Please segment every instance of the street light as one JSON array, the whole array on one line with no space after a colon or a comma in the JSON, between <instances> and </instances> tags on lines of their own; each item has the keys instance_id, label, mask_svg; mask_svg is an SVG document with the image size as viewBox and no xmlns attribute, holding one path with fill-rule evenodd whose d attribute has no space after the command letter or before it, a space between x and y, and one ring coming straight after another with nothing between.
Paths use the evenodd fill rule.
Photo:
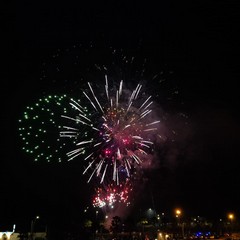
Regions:
<instances>
[{"instance_id":1,"label":"street light","mask_svg":"<svg viewBox=\"0 0 240 240\"><path fill-rule=\"evenodd\" d=\"M233 213L229 213L228 215L228 219L232 222L234 218L234 214Z\"/></svg>"},{"instance_id":2,"label":"street light","mask_svg":"<svg viewBox=\"0 0 240 240\"><path fill-rule=\"evenodd\" d=\"M230 232L231 230L230 234L232 235L233 230L233 226L232 223L234 219L234 214L233 213L229 213L228 216L229 221L230 219Z\"/></svg>"},{"instance_id":3,"label":"street light","mask_svg":"<svg viewBox=\"0 0 240 240\"><path fill-rule=\"evenodd\" d=\"M180 217L182 214L182 210L178 208L176 210L175 208L175 213L176 217L178 220L178 222L181 228L182 232L182 236L184 239L184 225L183 221L181 225L180 218Z\"/></svg>"},{"instance_id":4,"label":"street light","mask_svg":"<svg viewBox=\"0 0 240 240\"><path fill-rule=\"evenodd\" d=\"M180 218L181 213L182 213L180 209L176 209L175 211L177 219L179 216Z\"/></svg>"},{"instance_id":5,"label":"street light","mask_svg":"<svg viewBox=\"0 0 240 240\"><path fill-rule=\"evenodd\" d=\"M35 223L38 218L39 220L39 216L36 216L33 220L32 218L31 224L31 228L30 239L33 240L34 238L33 239L34 231Z\"/></svg>"},{"instance_id":6,"label":"street light","mask_svg":"<svg viewBox=\"0 0 240 240\"><path fill-rule=\"evenodd\" d=\"M98 230L98 213L99 213L96 209L95 215L96 213L95 218L96 216L95 221L95 228L96 226L95 232L99 231Z\"/></svg>"},{"instance_id":7,"label":"street light","mask_svg":"<svg viewBox=\"0 0 240 240\"><path fill-rule=\"evenodd\" d=\"M154 217L155 213L153 209L149 208L146 212L146 214L149 219L153 217Z\"/></svg>"}]
</instances>

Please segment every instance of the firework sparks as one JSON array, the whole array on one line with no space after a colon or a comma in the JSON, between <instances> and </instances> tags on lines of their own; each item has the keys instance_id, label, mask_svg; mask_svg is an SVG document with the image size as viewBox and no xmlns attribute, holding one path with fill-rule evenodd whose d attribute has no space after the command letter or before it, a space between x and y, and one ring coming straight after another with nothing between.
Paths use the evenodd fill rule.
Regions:
<instances>
[{"instance_id":1,"label":"firework sparks","mask_svg":"<svg viewBox=\"0 0 240 240\"><path fill-rule=\"evenodd\" d=\"M146 70L147 63L144 56L143 63L139 65L139 60L125 53L121 50L98 48L95 54L95 49L92 45L90 49L74 48L66 51L67 55L63 52L64 62L59 51L55 56L60 61L51 61L51 68L45 70L45 63L41 79L45 82L44 86L50 86L52 80L54 90L64 88L59 92L65 92L67 88L70 94L79 97L79 88L86 83L86 87L82 91L80 99L71 99L66 96L50 96L40 99L35 105L28 107L20 121L19 131L24 144L23 150L34 157L35 161L43 160L48 162L55 161L63 162L78 159L83 167L82 174L87 177L87 182L93 182L96 191L93 200L93 206L101 208L107 208L114 212L120 205L120 209L130 204L130 198L134 183L143 179L143 170L153 168L157 164L153 161L156 142L164 142L170 134L165 126L167 118L161 108L155 101L161 102L172 99L178 92L176 91L167 98L165 93L158 87L166 83L163 72L153 75ZM136 79L141 82L129 91L126 85L134 83ZM99 78L103 79L103 86L95 85ZM113 79L118 79L119 84L112 84ZM99 58L92 58L92 50L95 56L99 54ZM102 58L102 55L111 57L110 59ZM91 78L91 83L83 80ZM161 123L157 116L161 115ZM124 83L122 79L129 79ZM175 135L174 130L170 133ZM110 50L110 54L105 53ZM149 94L144 92L148 90ZM94 64L97 59L98 63Z\"/></svg>"},{"instance_id":2,"label":"firework sparks","mask_svg":"<svg viewBox=\"0 0 240 240\"><path fill-rule=\"evenodd\" d=\"M68 121L68 125L63 127L59 135L64 138L73 138L76 142L75 149L67 153L69 161L79 157L80 154L84 155L83 160L88 162L87 166L83 174L90 173L88 181L89 183L94 175L100 178L100 183L109 183L113 182L117 185L122 183L134 173L136 166L141 164L142 160L142 155L146 155L151 154L151 150L153 145L152 132L157 132L160 121L156 119L153 120L149 117L154 109L149 109L152 105L151 96L147 97L141 95L142 84L138 84L136 88L129 95L128 91L124 91L123 85L123 81L121 81L115 92L109 88L108 79L105 75L105 96L102 94L97 95L95 90L89 82L87 90L82 91L85 99L80 101L71 100L70 105L76 112L75 117L64 115L61 117Z\"/></svg>"},{"instance_id":3,"label":"firework sparks","mask_svg":"<svg viewBox=\"0 0 240 240\"><path fill-rule=\"evenodd\" d=\"M22 140L23 144L22 150L34 158L34 161L38 161L40 160L49 162L54 161L62 162L66 146L69 141L60 141L62 140L59 136L59 130L60 116L59 112L63 112L67 115L66 103L70 100L66 95L58 96L50 95L39 99L34 105L28 106L23 114L23 117L19 121L19 134ZM66 135L69 137L74 133L75 133L76 129L69 127L64 127ZM76 156L77 152L74 153Z\"/></svg>"},{"instance_id":4,"label":"firework sparks","mask_svg":"<svg viewBox=\"0 0 240 240\"><path fill-rule=\"evenodd\" d=\"M132 187L129 179L126 183L116 186L112 184L108 185L106 188L102 187L98 187L96 190L96 194L93 199L93 205L94 207L103 208L114 208L116 204L122 203L129 207L130 204L129 195L132 191Z\"/></svg>"}]
</instances>

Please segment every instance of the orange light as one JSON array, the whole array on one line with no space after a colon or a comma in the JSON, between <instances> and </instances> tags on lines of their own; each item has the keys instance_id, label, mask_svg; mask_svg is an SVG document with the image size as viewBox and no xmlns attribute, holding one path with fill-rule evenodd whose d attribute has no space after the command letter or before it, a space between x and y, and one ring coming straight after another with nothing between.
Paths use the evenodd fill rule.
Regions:
<instances>
[{"instance_id":1,"label":"orange light","mask_svg":"<svg viewBox=\"0 0 240 240\"><path fill-rule=\"evenodd\" d=\"M228 213L228 219L233 220L234 218L234 214L230 213L229 215Z\"/></svg>"},{"instance_id":2,"label":"orange light","mask_svg":"<svg viewBox=\"0 0 240 240\"><path fill-rule=\"evenodd\" d=\"M181 216L181 210L180 209L176 209L175 211L176 215L177 218L180 214Z\"/></svg>"}]
</instances>

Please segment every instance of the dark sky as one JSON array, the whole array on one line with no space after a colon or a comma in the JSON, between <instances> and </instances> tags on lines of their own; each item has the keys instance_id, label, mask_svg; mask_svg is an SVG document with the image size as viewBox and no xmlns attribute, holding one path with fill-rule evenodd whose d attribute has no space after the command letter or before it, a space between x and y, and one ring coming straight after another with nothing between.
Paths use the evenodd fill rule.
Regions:
<instances>
[{"instance_id":1,"label":"dark sky","mask_svg":"<svg viewBox=\"0 0 240 240\"><path fill-rule=\"evenodd\" d=\"M102 41L117 48L122 48L135 53L138 45L148 57L152 58L164 68L174 73L173 77L180 89L181 101L184 101L183 111L188 117L188 125L184 132L180 122L171 122L180 130L176 139L177 144L168 145L160 168L148 173L149 181L142 198L142 209L154 203L157 210L169 212L176 206L182 206L189 215L195 214L219 218L224 216L228 210L240 215L240 181L238 163L240 159L239 149L240 145L239 136L240 130L239 119L239 92L238 88L239 68L237 33L239 29L237 16L238 10L233 2L219 1L158 1L158 4L142 3L135 1L128 3L69 3L44 3L40 2L17 3L2 10L7 27L2 30L7 38L6 74L1 83L1 124L2 128L1 149L1 169L2 176L0 184L1 215L9 222L20 221L27 221L37 214L48 216L77 216L89 200L90 189L84 189L84 182L76 165L36 165L20 151L17 123L24 107L28 104L45 89L51 89L51 83L40 81L42 63L49 59L57 49L65 49L76 44Z\"/></svg>"}]
</instances>

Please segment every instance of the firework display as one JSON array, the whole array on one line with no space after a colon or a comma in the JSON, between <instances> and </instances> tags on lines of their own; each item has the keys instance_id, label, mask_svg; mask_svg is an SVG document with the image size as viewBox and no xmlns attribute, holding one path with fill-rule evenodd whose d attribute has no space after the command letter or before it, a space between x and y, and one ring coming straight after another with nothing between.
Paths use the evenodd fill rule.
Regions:
<instances>
[{"instance_id":1,"label":"firework display","mask_svg":"<svg viewBox=\"0 0 240 240\"><path fill-rule=\"evenodd\" d=\"M148 72L146 58L140 59L113 48L91 47L87 48L75 46L63 52L59 50L54 55L48 67L43 69L41 80L43 86L66 93L67 95L49 95L40 99L26 109L19 123L19 132L23 145L22 149L33 158L35 162L68 162L77 161L86 180L95 190L92 203L94 207L111 210L119 205L129 206L131 201L130 197L139 181L143 178L142 172L146 169L151 169L155 160L156 148L160 143L165 142L172 132L166 127L167 116L157 102L167 99L171 101L178 93L175 89L167 96L167 87L163 71L156 73L152 69ZM163 86L164 94L160 90L159 85ZM44 62L43 67L47 66Z\"/></svg>"},{"instance_id":2,"label":"firework display","mask_svg":"<svg viewBox=\"0 0 240 240\"><path fill-rule=\"evenodd\" d=\"M113 182L118 185L130 178L137 168L149 154L151 155L154 142L154 137L161 120L150 118L152 110L151 107L153 102L150 96L141 95L141 91L142 85L138 84L131 94L123 89L123 81L120 82L118 87L114 94L108 83L107 75L105 78L105 88L104 86L105 98L102 93L98 96L90 83L88 83L89 91L83 90L84 99L83 103L76 101L72 99L70 103L71 107L75 108L76 112L75 116L63 115L61 117L69 123L64 125L60 133L60 137L73 139L76 143L74 149L67 153L69 161L79 157L79 155L84 155L80 158L83 162L87 162L86 168L83 173L90 172L88 183L95 174L99 178L99 184L105 183L108 184Z\"/></svg>"},{"instance_id":3,"label":"firework display","mask_svg":"<svg viewBox=\"0 0 240 240\"><path fill-rule=\"evenodd\" d=\"M117 186L111 184L106 187L97 187L95 197L94 195L93 201L93 205L94 207L103 208L114 208L115 205L121 203L125 204L127 206L131 205L130 204L130 200L129 195L132 191L133 189L130 180L128 180L124 183Z\"/></svg>"},{"instance_id":4,"label":"firework display","mask_svg":"<svg viewBox=\"0 0 240 240\"><path fill-rule=\"evenodd\" d=\"M66 140L64 143L59 136L59 127L61 117L61 113L67 114L66 106L69 98L67 95L57 96L58 95L49 95L39 99L34 105L28 106L23 114L23 117L19 121L19 134L22 139L23 144L22 149L34 159L34 161L40 161L40 160L49 162L54 161L62 162L65 156L64 149L67 143Z\"/></svg>"}]
</instances>

